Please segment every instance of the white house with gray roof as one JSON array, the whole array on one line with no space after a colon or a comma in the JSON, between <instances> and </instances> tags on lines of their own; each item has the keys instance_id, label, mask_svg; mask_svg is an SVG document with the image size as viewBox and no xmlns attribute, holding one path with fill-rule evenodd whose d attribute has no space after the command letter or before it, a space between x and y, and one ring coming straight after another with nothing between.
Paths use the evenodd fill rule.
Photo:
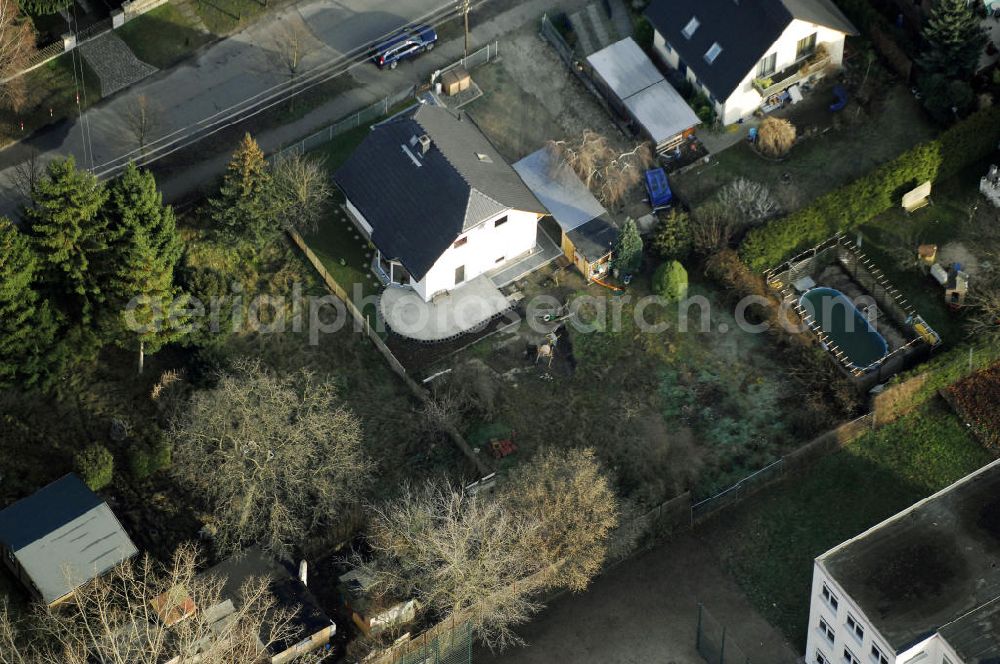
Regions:
<instances>
[{"instance_id":1,"label":"white house with gray roof","mask_svg":"<svg viewBox=\"0 0 1000 664\"><path fill-rule=\"evenodd\" d=\"M793 100L801 94L801 85L811 83L842 66L845 37L858 34L856 29L831 0L654 0L644 12L654 29L654 49L667 65L676 70L709 99L723 124L732 124L773 103L787 92Z\"/></svg>"},{"instance_id":2,"label":"white house with gray roof","mask_svg":"<svg viewBox=\"0 0 1000 664\"><path fill-rule=\"evenodd\" d=\"M995 664L1000 661L1000 461L996 461L815 559L805 664Z\"/></svg>"},{"instance_id":3,"label":"white house with gray roof","mask_svg":"<svg viewBox=\"0 0 1000 664\"><path fill-rule=\"evenodd\" d=\"M36 600L52 606L70 598L76 589L137 554L137 549L107 504L84 484L75 474L69 474L0 511L0 552L6 565Z\"/></svg>"},{"instance_id":4,"label":"white house with gray roof","mask_svg":"<svg viewBox=\"0 0 1000 664\"><path fill-rule=\"evenodd\" d=\"M452 291L489 272L500 269L534 251L538 240L538 220L547 212L517 174L470 119L438 106L422 105L415 110L376 126L334 176L334 181L346 196L346 206L357 226L378 250L374 268L384 282L412 288L426 303L439 293Z\"/></svg>"}]
</instances>

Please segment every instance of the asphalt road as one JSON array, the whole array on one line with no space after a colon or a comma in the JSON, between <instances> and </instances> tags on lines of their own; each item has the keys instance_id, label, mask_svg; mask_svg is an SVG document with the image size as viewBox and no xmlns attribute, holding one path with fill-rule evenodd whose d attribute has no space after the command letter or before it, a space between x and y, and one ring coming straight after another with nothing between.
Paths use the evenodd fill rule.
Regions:
<instances>
[{"instance_id":1,"label":"asphalt road","mask_svg":"<svg viewBox=\"0 0 1000 664\"><path fill-rule=\"evenodd\" d=\"M247 99L288 81L290 74L282 59L280 43L287 42L286 34L297 32L304 36L303 54L298 77L306 76L309 70L356 50L403 25L419 20L437 10L455 4L449 0L321 0L302 3L267 18L228 38L214 44L178 67L157 74L88 110L81 119L65 122L0 153L0 213L8 214L16 199L11 188L11 166L24 160L32 148L39 150L44 161L63 155L74 155L81 166L97 168L136 148L136 142L125 126L125 117L139 95L146 96L159 118L156 138L211 120Z\"/></svg>"}]
</instances>

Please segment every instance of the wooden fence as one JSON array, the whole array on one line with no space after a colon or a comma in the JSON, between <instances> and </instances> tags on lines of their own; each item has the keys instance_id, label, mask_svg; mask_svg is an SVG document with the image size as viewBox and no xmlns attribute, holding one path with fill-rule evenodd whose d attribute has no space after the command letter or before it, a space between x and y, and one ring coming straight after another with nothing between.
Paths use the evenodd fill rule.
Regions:
<instances>
[{"instance_id":1,"label":"wooden fence","mask_svg":"<svg viewBox=\"0 0 1000 664\"><path fill-rule=\"evenodd\" d=\"M417 399L422 403L430 403L433 399L430 393L413 379L371 325L370 321L356 306L347 292L326 269L322 262L307 245L299 233L289 230L289 236L320 276L327 289L344 303L347 311L353 318L358 328L364 332L387 362L392 370L399 376ZM493 472L480 455L477 455L455 426L443 423L442 428L462 452L475 466L483 477Z\"/></svg>"}]
</instances>

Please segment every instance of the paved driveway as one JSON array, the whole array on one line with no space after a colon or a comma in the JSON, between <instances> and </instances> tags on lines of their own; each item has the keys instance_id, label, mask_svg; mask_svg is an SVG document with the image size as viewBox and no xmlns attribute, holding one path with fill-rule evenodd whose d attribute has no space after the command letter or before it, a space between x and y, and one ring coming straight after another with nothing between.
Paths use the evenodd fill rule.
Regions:
<instances>
[{"instance_id":1,"label":"paved driveway","mask_svg":"<svg viewBox=\"0 0 1000 664\"><path fill-rule=\"evenodd\" d=\"M728 638L737 642L753 664L795 664L797 657L783 637L753 610L736 584L722 570L709 545L693 535L687 535L628 561L596 580L586 592L576 595L564 595L555 601L534 621L518 631L530 645L497 655L479 651L474 660L477 664L550 664L558 662L577 664L706 664L694 648L699 601L727 628Z\"/></svg>"}]
</instances>

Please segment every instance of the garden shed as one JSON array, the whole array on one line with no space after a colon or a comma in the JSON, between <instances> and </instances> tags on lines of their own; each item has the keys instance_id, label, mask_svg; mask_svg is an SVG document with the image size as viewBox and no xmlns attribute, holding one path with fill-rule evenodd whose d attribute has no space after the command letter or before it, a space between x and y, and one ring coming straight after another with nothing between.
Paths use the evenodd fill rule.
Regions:
<instances>
[{"instance_id":1,"label":"garden shed","mask_svg":"<svg viewBox=\"0 0 1000 664\"><path fill-rule=\"evenodd\" d=\"M601 277L608 272L612 255L612 249L619 232L608 213L575 173L568 166L557 164L548 148L542 148L514 164L514 169L532 192L545 207L561 230L561 248L566 258L576 266L588 281Z\"/></svg>"},{"instance_id":2,"label":"garden shed","mask_svg":"<svg viewBox=\"0 0 1000 664\"><path fill-rule=\"evenodd\" d=\"M587 65L591 79L612 108L654 143L658 152L673 150L694 133L701 120L681 96L666 80L654 64L630 36L587 57Z\"/></svg>"}]
</instances>

